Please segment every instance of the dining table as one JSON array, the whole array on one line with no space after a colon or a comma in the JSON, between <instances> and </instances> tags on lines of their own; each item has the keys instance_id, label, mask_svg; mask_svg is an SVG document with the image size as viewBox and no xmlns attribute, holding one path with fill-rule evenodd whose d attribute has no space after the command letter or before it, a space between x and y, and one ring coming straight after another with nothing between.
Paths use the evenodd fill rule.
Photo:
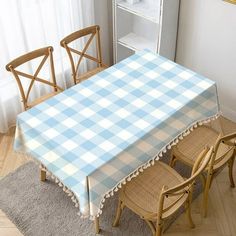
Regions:
<instances>
[{"instance_id":1,"label":"dining table","mask_svg":"<svg viewBox=\"0 0 236 236\"><path fill-rule=\"evenodd\" d=\"M14 150L26 153L39 163L43 171L47 172L70 197L78 209L79 215L95 220L97 231L98 229L98 220L106 200L123 186L149 167L155 164L165 152L191 132L194 128L216 118L220 114L216 83L209 79L193 71L148 50L142 50L84 81L65 90L59 94L18 115L17 119L14 146Z\"/></svg>"}]
</instances>

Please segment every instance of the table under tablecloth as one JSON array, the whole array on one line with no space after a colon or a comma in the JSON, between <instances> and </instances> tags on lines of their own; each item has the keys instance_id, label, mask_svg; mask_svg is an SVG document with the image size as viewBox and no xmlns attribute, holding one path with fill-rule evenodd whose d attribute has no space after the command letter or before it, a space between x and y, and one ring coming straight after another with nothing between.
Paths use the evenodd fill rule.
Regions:
<instances>
[{"instance_id":1,"label":"table under tablecloth","mask_svg":"<svg viewBox=\"0 0 236 236\"><path fill-rule=\"evenodd\" d=\"M216 86L214 82L161 56L145 50L139 52L83 82L72 87L25 112L21 113L17 118L16 133L14 146L16 151L21 151L29 154L36 160L43 165L46 170L55 177L57 181L70 196L83 216L97 216L101 214L104 201L128 181L158 160L164 151L188 133L193 126L197 126L201 122L215 117L219 111Z\"/></svg>"}]
</instances>

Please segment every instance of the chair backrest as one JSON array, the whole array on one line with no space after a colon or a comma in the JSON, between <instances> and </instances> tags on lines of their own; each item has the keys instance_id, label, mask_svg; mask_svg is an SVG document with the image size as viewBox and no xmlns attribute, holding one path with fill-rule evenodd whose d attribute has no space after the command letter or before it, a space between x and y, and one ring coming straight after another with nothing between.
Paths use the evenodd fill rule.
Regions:
<instances>
[{"instance_id":1,"label":"chair backrest","mask_svg":"<svg viewBox=\"0 0 236 236\"><path fill-rule=\"evenodd\" d=\"M209 172L212 172L212 170L216 170L220 168L227 163L229 157L230 158L232 155L234 151L235 153L236 147L236 132L223 136L220 134L216 142L214 147L212 160L210 161L208 169L209 169ZM220 145L225 145L225 148L220 148Z\"/></svg>"},{"instance_id":2,"label":"chair backrest","mask_svg":"<svg viewBox=\"0 0 236 236\"><path fill-rule=\"evenodd\" d=\"M49 86L53 87L54 91L62 90L56 83L54 66L52 53L53 51L53 47L49 46L44 48L38 49L30 52L15 59L6 65L6 70L12 72L17 82L21 95L25 110L29 109L29 99L30 93L32 90L35 81L40 82ZM36 70L33 74L34 75L17 70L16 68L22 65L35 59L37 58L42 59L39 64ZM45 64L49 64L50 73L51 80L41 78L38 76L40 72ZM23 86L22 79L23 77L28 79L31 80L27 89L25 86ZM49 63L44 62L49 61Z\"/></svg>"},{"instance_id":3,"label":"chair backrest","mask_svg":"<svg viewBox=\"0 0 236 236\"><path fill-rule=\"evenodd\" d=\"M100 28L98 25L94 25L80 30L72 33L61 40L60 45L65 48L69 57L70 62L72 70L72 74L74 81L75 85L76 83L76 76L78 73L79 67L81 63L83 58L85 58L93 61L96 62L98 67L102 67L102 58L101 51L100 32ZM85 44L85 45L82 51L76 49L71 46L69 46L69 44L85 36L90 36ZM96 57L87 54L87 50L92 43L94 38L96 38ZM79 59L76 65L75 61L74 61L72 53L73 53L79 56Z\"/></svg>"},{"instance_id":4,"label":"chair backrest","mask_svg":"<svg viewBox=\"0 0 236 236\"><path fill-rule=\"evenodd\" d=\"M172 209L174 213L176 209L176 206L178 206L178 202L187 194L191 194L193 190L193 186L197 177L204 171L211 159L213 154L213 147L209 148L210 147L206 147L199 155L194 164L190 178L178 185L171 188L167 188L166 186L163 186L161 194L159 200L158 211L159 217L166 212ZM171 197L174 197L175 199L170 205L166 206L165 205L164 203L166 199Z\"/></svg>"}]
</instances>

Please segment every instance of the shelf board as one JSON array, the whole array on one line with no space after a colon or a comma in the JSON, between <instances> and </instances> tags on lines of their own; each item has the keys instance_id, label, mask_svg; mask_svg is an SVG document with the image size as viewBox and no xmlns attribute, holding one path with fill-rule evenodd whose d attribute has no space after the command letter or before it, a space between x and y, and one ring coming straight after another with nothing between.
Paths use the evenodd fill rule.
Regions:
<instances>
[{"instance_id":1,"label":"shelf board","mask_svg":"<svg viewBox=\"0 0 236 236\"><path fill-rule=\"evenodd\" d=\"M130 4L125 1L126 0L117 0L117 7L144 18L151 21L155 23L159 23L159 12L160 10L158 5L151 5L141 1L141 2L133 4Z\"/></svg>"},{"instance_id":2,"label":"shelf board","mask_svg":"<svg viewBox=\"0 0 236 236\"><path fill-rule=\"evenodd\" d=\"M146 38L139 36L134 33L130 33L125 36L121 38L118 39L118 43L130 49L135 51L139 51L145 49L149 49L152 51L156 52L157 44L157 42L152 41Z\"/></svg>"}]
</instances>

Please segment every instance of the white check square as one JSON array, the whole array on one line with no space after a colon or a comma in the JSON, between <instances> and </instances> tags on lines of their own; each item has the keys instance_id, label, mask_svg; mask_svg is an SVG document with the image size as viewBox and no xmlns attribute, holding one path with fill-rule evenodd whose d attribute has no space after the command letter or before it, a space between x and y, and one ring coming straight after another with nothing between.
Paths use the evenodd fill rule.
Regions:
<instances>
[{"instance_id":1,"label":"white check square","mask_svg":"<svg viewBox=\"0 0 236 236\"><path fill-rule=\"evenodd\" d=\"M110 151L116 147L114 144L109 141L105 141L98 146L106 152L109 152Z\"/></svg>"},{"instance_id":2,"label":"white check square","mask_svg":"<svg viewBox=\"0 0 236 236\"><path fill-rule=\"evenodd\" d=\"M129 138L133 137L133 134L125 130L122 131L117 134L118 137L124 140L131 139Z\"/></svg>"},{"instance_id":3,"label":"white check square","mask_svg":"<svg viewBox=\"0 0 236 236\"><path fill-rule=\"evenodd\" d=\"M169 106L175 109L180 107L182 104L179 102L173 99L171 100L166 104Z\"/></svg>"},{"instance_id":4,"label":"white check square","mask_svg":"<svg viewBox=\"0 0 236 236\"><path fill-rule=\"evenodd\" d=\"M189 118L193 119L197 117L200 117L201 115L198 111L194 110L191 109L191 110L186 113L186 114Z\"/></svg>"},{"instance_id":5,"label":"white check square","mask_svg":"<svg viewBox=\"0 0 236 236\"><path fill-rule=\"evenodd\" d=\"M53 107L51 107L47 109L43 112L46 113L48 116L53 117L59 113L61 111L59 111Z\"/></svg>"},{"instance_id":6,"label":"white check square","mask_svg":"<svg viewBox=\"0 0 236 236\"><path fill-rule=\"evenodd\" d=\"M122 108L115 112L116 115L124 119L125 118L130 115L130 111L129 113L126 109Z\"/></svg>"},{"instance_id":7,"label":"white check square","mask_svg":"<svg viewBox=\"0 0 236 236\"><path fill-rule=\"evenodd\" d=\"M147 60L150 61L154 60L155 58L156 60L156 56L154 54L150 53L145 53L142 57Z\"/></svg>"},{"instance_id":8,"label":"white check square","mask_svg":"<svg viewBox=\"0 0 236 236\"><path fill-rule=\"evenodd\" d=\"M81 115L88 118L89 117L93 116L95 113L94 111L89 108L86 108L81 111L80 112Z\"/></svg>"},{"instance_id":9,"label":"white check square","mask_svg":"<svg viewBox=\"0 0 236 236\"><path fill-rule=\"evenodd\" d=\"M107 119L103 119L97 123L103 128L107 129L111 127L113 124L114 126L114 123Z\"/></svg>"},{"instance_id":10,"label":"white check square","mask_svg":"<svg viewBox=\"0 0 236 236\"><path fill-rule=\"evenodd\" d=\"M151 111L151 115L157 119L161 119L167 115L166 113L158 109L155 109L152 113Z\"/></svg>"},{"instance_id":11,"label":"white check square","mask_svg":"<svg viewBox=\"0 0 236 236\"><path fill-rule=\"evenodd\" d=\"M168 80L168 81L164 83L165 86L171 89L175 88L178 84L172 81Z\"/></svg>"},{"instance_id":12,"label":"white check square","mask_svg":"<svg viewBox=\"0 0 236 236\"><path fill-rule=\"evenodd\" d=\"M70 150L74 149L79 146L78 145L78 144L73 141L69 140L63 143L62 144L62 145L65 149Z\"/></svg>"},{"instance_id":13,"label":"white check square","mask_svg":"<svg viewBox=\"0 0 236 236\"><path fill-rule=\"evenodd\" d=\"M154 134L154 137L158 140L162 141L162 142L166 140L170 137L169 134L161 130L160 130Z\"/></svg>"},{"instance_id":14,"label":"white check square","mask_svg":"<svg viewBox=\"0 0 236 236\"><path fill-rule=\"evenodd\" d=\"M150 124L144 120L142 119L141 119L137 121L133 124L140 129L144 129L148 127Z\"/></svg>"},{"instance_id":15,"label":"white check square","mask_svg":"<svg viewBox=\"0 0 236 236\"><path fill-rule=\"evenodd\" d=\"M60 134L60 133L55 130L56 129L51 128L49 129L45 131L44 130L44 135L45 135L51 139L52 139Z\"/></svg>"},{"instance_id":16,"label":"white check square","mask_svg":"<svg viewBox=\"0 0 236 236\"><path fill-rule=\"evenodd\" d=\"M89 129L87 129L80 133L81 136L87 140L88 140L94 137L95 135L96 137L96 133Z\"/></svg>"},{"instance_id":17,"label":"white check square","mask_svg":"<svg viewBox=\"0 0 236 236\"><path fill-rule=\"evenodd\" d=\"M136 79L136 80L131 81L130 85L134 87L135 88L139 88L145 85L144 84L144 83L139 80Z\"/></svg>"},{"instance_id":18,"label":"white check square","mask_svg":"<svg viewBox=\"0 0 236 236\"><path fill-rule=\"evenodd\" d=\"M51 151L48 152L42 156L44 159L51 163L55 161L60 158L60 156Z\"/></svg>"},{"instance_id":19,"label":"white check square","mask_svg":"<svg viewBox=\"0 0 236 236\"><path fill-rule=\"evenodd\" d=\"M87 163L91 163L97 159L98 159L98 157L92 153L91 152L87 152L80 157L82 159Z\"/></svg>"},{"instance_id":20,"label":"white check square","mask_svg":"<svg viewBox=\"0 0 236 236\"><path fill-rule=\"evenodd\" d=\"M216 107L216 103L213 101L209 100L207 101L203 101L205 102L201 103L201 106L205 107L207 109L212 109Z\"/></svg>"},{"instance_id":21,"label":"white check square","mask_svg":"<svg viewBox=\"0 0 236 236\"><path fill-rule=\"evenodd\" d=\"M61 101L63 104L69 107L70 107L78 103L79 102L69 97L66 99Z\"/></svg>"},{"instance_id":22,"label":"white check square","mask_svg":"<svg viewBox=\"0 0 236 236\"><path fill-rule=\"evenodd\" d=\"M193 74L187 71L184 71L179 74L177 75L183 79L187 80L188 79L192 77L193 75Z\"/></svg>"},{"instance_id":23,"label":"white check square","mask_svg":"<svg viewBox=\"0 0 236 236\"><path fill-rule=\"evenodd\" d=\"M175 121L171 122L171 126L176 129L181 130L185 127L185 124L179 120L173 120Z\"/></svg>"},{"instance_id":24,"label":"white check square","mask_svg":"<svg viewBox=\"0 0 236 236\"><path fill-rule=\"evenodd\" d=\"M150 92L149 90L147 94L152 97L154 98L158 98L163 95L163 93L157 89L152 89Z\"/></svg>"},{"instance_id":25,"label":"white check square","mask_svg":"<svg viewBox=\"0 0 236 236\"><path fill-rule=\"evenodd\" d=\"M140 140L142 141L138 142L137 147L144 152L146 152L146 153L151 150L152 150L153 146L151 145L147 142Z\"/></svg>"},{"instance_id":26,"label":"white check square","mask_svg":"<svg viewBox=\"0 0 236 236\"><path fill-rule=\"evenodd\" d=\"M87 88L85 88L81 90L80 93L81 94L85 97L88 97L92 95L93 94L95 93L91 90Z\"/></svg>"},{"instance_id":27,"label":"white check square","mask_svg":"<svg viewBox=\"0 0 236 236\"><path fill-rule=\"evenodd\" d=\"M118 169L114 167L111 165L104 165L101 169L101 171L105 174L109 176L111 176L115 173L118 172Z\"/></svg>"},{"instance_id":28,"label":"white check square","mask_svg":"<svg viewBox=\"0 0 236 236\"><path fill-rule=\"evenodd\" d=\"M104 108L109 107L107 106L111 105L111 103L108 99L104 98L103 98L99 100L98 99L97 104Z\"/></svg>"},{"instance_id":29,"label":"white check square","mask_svg":"<svg viewBox=\"0 0 236 236\"><path fill-rule=\"evenodd\" d=\"M121 78L125 76L127 74L123 72L124 71L118 70L114 72L111 74L117 78Z\"/></svg>"},{"instance_id":30,"label":"white check square","mask_svg":"<svg viewBox=\"0 0 236 236\"><path fill-rule=\"evenodd\" d=\"M132 62L127 64L127 66L131 68L136 70L137 69L141 67L142 66L138 63L134 61Z\"/></svg>"},{"instance_id":31,"label":"white check square","mask_svg":"<svg viewBox=\"0 0 236 236\"><path fill-rule=\"evenodd\" d=\"M190 90L188 90L184 92L183 95L188 98L193 99L195 97L196 97L197 94L194 92Z\"/></svg>"},{"instance_id":32,"label":"white check square","mask_svg":"<svg viewBox=\"0 0 236 236\"><path fill-rule=\"evenodd\" d=\"M62 124L69 128L71 128L77 125L77 122L74 120L70 118L65 119L67 120L62 121Z\"/></svg>"},{"instance_id":33,"label":"white check square","mask_svg":"<svg viewBox=\"0 0 236 236\"><path fill-rule=\"evenodd\" d=\"M147 103L140 99L137 99L133 101L132 104L133 105L138 108L140 108L144 107Z\"/></svg>"},{"instance_id":34,"label":"white check square","mask_svg":"<svg viewBox=\"0 0 236 236\"><path fill-rule=\"evenodd\" d=\"M129 164L133 162L137 163L139 162L135 156L130 154L129 152L125 151L119 156L119 160L124 163L129 165ZM141 162L140 164L142 164Z\"/></svg>"},{"instance_id":35,"label":"white check square","mask_svg":"<svg viewBox=\"0 0 236 236\"><path fill-rule=\"evenodd\" d=\"M203 88L201 89L206 89L210 87L210 83L209 83L205 81L201 81L201 82L197 84L197 86Z\"/></svg>"},{"instance_id":36,"label":"white check square","mask_svg":"<svg viewBox=\"0 0 236 236\"><path fill-rule=\"evenodd\" d=\"M170 70L175 67L175 65L169 62L165 62L161 64L160 67L164 69L169 71Z\"/></svg>"},{"instance_id":37,"label":"white check square","mask_svg":"<svg viewBox=\"0 0 236 236\"><path fill-rule=\"evenodd\" d=\"M26 122L33 128L34 127L36 127L42 123L40 120L34 117L30 119Z\"/></svg>"},{"instance_id":38,"label":"white check square","mask_svg":"<svg viewBox=\"0 0 236 236\"><path fill-rule=\"evenodd\" d=\"M31 150L37 149L37 148L41 146L41 145L38 141L31 139L33 140L28 140L30 141L26 142L26 147L30 149Z\"/></svg>"},{"instance_id":39,"label":"white check square","mask_svg":"<svg viewBox=\"0 0 236 236\"><path fill-rule=\"evenodd\" d=\"M108 80L102 79L100 80L96 83L99 87L104 88L108 86L109 84L110 86L110 82L106 81Z\"/></svg>"},{"instance_id":40,"label":"white check square","mask_svg":"<svg viewBox=\"0 0 236 236\"><path fill-rule=\"evenodd\" d=\"M150 71L146 73L145 72L145 76L147 76L149 78L154 79L160 76L161 75L154 71Z\"/></svg>"},{"instance_id":41,"label":"white check square","mask_svg":"<svg viewBox=\"0 0 236 236\"><path fill-rule=\"evenodd\" d=\"M67 175L71 175L75 174L78 170L78 168L73 165L69 163L70 164L65 165L62 169L62 171L66 173Z\"/></svg>"},{"instance_id":42,"label":"white check square","mask_svg":"<svg viewBox=\"0 0 236 236\"><path fill-rule=\"evenodd\" d=\"M128 92L122 89L118 89L114 91L114 93L117 97L121 98L125 97L128 93Z\"/></svg>"}]
</instances>

